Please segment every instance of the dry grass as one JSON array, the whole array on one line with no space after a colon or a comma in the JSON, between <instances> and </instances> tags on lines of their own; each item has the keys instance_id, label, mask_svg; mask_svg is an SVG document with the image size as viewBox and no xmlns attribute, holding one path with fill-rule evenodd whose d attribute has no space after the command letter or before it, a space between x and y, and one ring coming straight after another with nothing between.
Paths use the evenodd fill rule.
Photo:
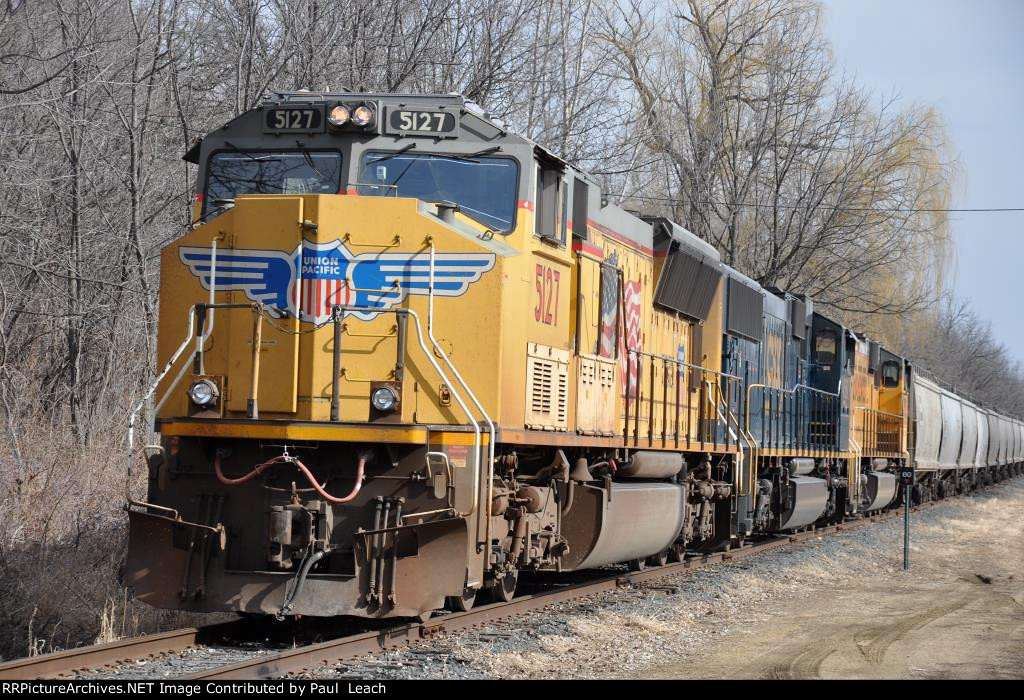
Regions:
<instances>
[{"instance_id":1,"label":"dry grass","mask_svg":"<svg viewBox=\"0 0 1024 700\"><path fill-rule=\"evenodd\" d=\"M43 421L24 421L17 442L0 440L0 580L5 581L0 593L0 657L13 658L156 631L183 624L182 615L160 611L133 602L117 578L127 545L127 520L122 510L129 487L136 496L144 492L144 476L137 467L129 482L120 429L105 432L115 438L82 446L64 426L52 427Z\"/></svg>"}]
</instances>

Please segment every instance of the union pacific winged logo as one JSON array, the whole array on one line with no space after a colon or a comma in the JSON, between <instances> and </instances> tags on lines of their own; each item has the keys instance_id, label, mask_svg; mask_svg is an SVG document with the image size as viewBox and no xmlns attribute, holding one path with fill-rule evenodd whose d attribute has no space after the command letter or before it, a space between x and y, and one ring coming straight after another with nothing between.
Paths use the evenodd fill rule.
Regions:
<instances>
[{"instance_id":1,"label":"union pacific winged logo","mask_svg":"<svg viewBox=\"0 0 1024 700\"><path fill-rule=\"evenodd\" d=\"M340 239L327 243L304 242L292 251L245 249L218 249L215 273L209 247L180 247L179 257L207 291L214 284L217 291L242 291L249 300L287 311L301 320L318 324L327 321L335 305L359 307L365 310L347 310L344 315L369 320L399 304L410 294L427 295L429 285L430 253L371 253L353 255ZM446 297L459 297L486 272L493 268L495 261L494 253L436 253L434 264L434 295Z\"/></svg>"}]
</instances>

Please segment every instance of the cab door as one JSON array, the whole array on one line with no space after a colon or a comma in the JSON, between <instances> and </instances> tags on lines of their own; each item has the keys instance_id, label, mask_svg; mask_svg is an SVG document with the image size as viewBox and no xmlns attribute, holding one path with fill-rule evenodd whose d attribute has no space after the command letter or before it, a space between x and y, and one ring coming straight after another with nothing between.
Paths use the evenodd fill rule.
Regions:
<instances>
[{"instance_id":1,"label":"cab door","mask_svg":"<svg viewBox=\"0 0 1024 700\"><path fill-rule=\"evenodd\" d=\"M297 408L299 320L293 313L275 320L271 323L265 316L262 322L256 395L259 413L295 413ZM301 197L283 196L261 196L252 198L238 197L234 212L234 230L232 245L233 249L273 250L291 254L302 242L303 201ZM246 412L252 394L253 368L254 311L243 308L218 311L228 324L228 411ZM249 303L249 299L240 292L232 292L232 303ZM295 277L292 293L301 287L301 281ZM230 255L232 250L225 250L222 255ZM296 303L294 308L301 308L301 303Z\"/></svg>"}]
</instances>

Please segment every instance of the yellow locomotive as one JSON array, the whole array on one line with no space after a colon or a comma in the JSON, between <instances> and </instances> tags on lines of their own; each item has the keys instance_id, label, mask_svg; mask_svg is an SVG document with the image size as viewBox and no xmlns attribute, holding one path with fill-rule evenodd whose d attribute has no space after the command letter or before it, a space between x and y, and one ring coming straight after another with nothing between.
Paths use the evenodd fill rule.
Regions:
<instances>
[{"instance_id":1,"label":"yellow locomotive","mask_svg":"<svg viewBox=\"0 0 1024 700\"><path fill-rule=\"evenodd\" d=\"M910 459L910 365L813 310L812 300L762 287L721 263L717 251L670 220L642 219L606 202L595 180L457 96L279 93L205 137L185 157L199 167L194 226L162 251L159 341L161 372L151 394L160 444L146 447L150 484L146 500L129 503L130 543L125 577L139 599L163 608L278 614L421 617L444 605L465 610L482 588L501 600L514 594L519 571L563 571L623 563L635 568L741 542L755 532L791 530L889 506L899 495L893 469Z\"/></svg>"}]
</instances>

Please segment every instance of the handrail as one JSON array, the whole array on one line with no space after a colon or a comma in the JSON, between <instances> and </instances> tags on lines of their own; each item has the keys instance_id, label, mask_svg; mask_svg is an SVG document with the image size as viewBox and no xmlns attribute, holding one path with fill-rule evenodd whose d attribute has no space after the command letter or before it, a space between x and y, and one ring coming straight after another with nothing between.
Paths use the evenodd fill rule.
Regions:
<instances>
[{"instance_id":1,"label":"handrail","mask_svg":"<svg viewBox=\"0 0 1024 700\"><path fill-rule=\"evenodd\" d=\"M362 243L354 240L349 232L346 232L341 239L343 243L351 246L381 248L393 248L401 245L401 236L397 234L394 236L390 244L370 243Z\"/></svg>"},{"instance_id":2,"label":"handrail","mask_svg":"<svg viewBox=\"0 0 1024 700\"><path fill-rule=\"evenodd\" d=\"M625 350L628 364L637 363L637 379L634 383L631 371L626 377L625 410L623 417L623 438L628 446L630 439L630 424L632 424L634 446L639 444L639 427L643 402L649 403L649 414L647 418L647 440L654 445L655 402L660 403L662 407L661 439L663 446L669 442L668 425L668 408L669 404L668 373L671 365L679 376L685 368L694 376L686 380L693 389L694 383L699 382L700 390L696 431L695 435L690 432L693 427L690 421L692 406L689 394L686 401L686 438L690 441L709 442L716 446L720 444L717 428L712 431L708 425L701 425L700 421L720 420L725 422L728 433L724 439L726 447L730 444L730 434L734 439L737 435L729 428L728 419L715 408L716 401L724 401L725 387L740 385L740 377L722 371L687 362L670 356L654 354L637 349L630 348ZM675 441L678 446L680 421L684 409L677 397L673 418ZM641 377L644 371L643 358L648 358L651 371L649 391L645 391ZM660 401L656 397L655 378L659 362L663 373ZM673 383L678 393L682 385ZM631 404L635 404L635 411L631 411ZM737 418L736 425L740 428Z\"/></svg>"},{"instance_id":3,"label":"handrail","mask_svg":"<svg viewBox=\"0 0 1024 700\"><path fill-rule=\"evenodd\" d=\"M130 453L134 447L134 426L138 413L155 392L160 383L176 363L195 334L195 315L196 305L192 305L188 312L188 331L185 339L173 354L164 368L154 381L147 392L136 405L130 414L127 435L127 441ZM182 373L175 380L174 385L181 379Z\"/></svg>"},{"instance_id":4,"label":"handrail","mask_svg":"<svg viewBox=\"0 0 1024 700\"><path fill-rule=\"evenodd\" d=\"M208 326L204 329L200 328L201 335L197 335L196 342L196 358L200 375L205 374L205 346L206 342L212 334L215 323L215 312L212 308L209 313ZM208 304L211 308L215 303L217 263L217 238L215 235L211 242L211 254L209 300Z\"/></svg>"},{"instance_id":5,"label":"handrail","mask_svg":"<svg viewBox=\"0 0 1024 700\"><path fill-rule=\"evenodd\" d=\"M253 348L254 360L253 384L251 400L255 400L256 381L258 373L258 355L260 343L256 338L261 331L261 321L263 313L263 305L259 302L240 304L225 303L219 304L194 304L187 310L188 322L188 331L186 337L178 347L146 393L130 413L127 439L129 450L134 449L134 426L138 415L147 400L149 400L168 373L178 361L193 337L205 340L210 334L197 335L196 317L201 308L204 312L217 309L240 308L250 308L256 313ZM155 405L154 412L159 411L188 370L189 366L186 362ZM197 350L201 357L202 351L201 346Z\"/></svg>"},{"instance_id":6,"label":"handrail","mask_svg":"<svg viewBox=\"0 0 1024 700\"><path fill-rule=\"evenodd\" d=\"M670 362L676 365L698 370L721 377L732 379L739 381L739 376L730 374L722 371L690 363L665 355L659 355L635 349L626 349L627 354L633 354L659 360Z\"/></svg>"},{"instance_id":7,"label":"handrail","mask_svg":"<svg viewBox=\"0 0 1024 700\"><path fill-rule=\"evenodd\" d=\"M397 325L392 325L388 333L358 333L350 330L347 323L342 323L342 332L346 335L353 337L382 338L397 337Z\"/></svg>"},{"instance_id":8,"label":"handrail","mask_svg":"<svg viewBox=\"0 0 1024 700\"><path fill-rule=\"evenodd\" d=\"M750 428L751 422L750 418L751 406L751 393L755 389L769 390L784 395L791 395L795 401L798 392L802 390L810 393L812 396L817 395L836 402L836 407L840 406L841 400L841 395L837 393L833 393L811 387L805 384L801 384L797 385L791 389L786 389L755 382L747 387L746 417L746 425L749 432L754 433ZM837 437L838 435L838 423L837 425ZM832 447L838 448L838 444Z\"/></svg>"},{"instance_id":9,"label":"handrail","mask_svg":"<svg viewBox=\"0 0 1024 700\"><path fill-rule=\"evenodd\" d=\"M863 416L857 423L857 432L864 438L864 442L861 446L862 450L869 449L897 453L901 451L901 433L900 429L904 416L900 414L893 413L865 406L858 406L857 408ZM884 436L892 436L892 444L887 443L883 445L879 437ZM879 428L883 426L888 426L896 429L891 432L882 432ZM868 419L874 417L874 422Z\"/></svg>"},{"instance_id":10,"label":"handrail","mask_svg":"<svg viewBox=\"0 0 1024 700\"><path fill-rule=\"evenodd\" d=\"M853 462L853 472L849 486L851 498L850 499L853 504L855 512L859 510L860 486L861 457L862 453L860 445L852 435L849 437L851 458Z\"/></svg>"},{"instance_id":11,"label":"handrail","mask_svg":"<svg viewBox=\"0 0 1024 700\"><path fill-rule=\"evenodd\" d=\"M750 495L756 474L756 468L757 454L760 448L755 438L745 428L733 412L729 402L722 397L720 384L717 385L719 400L736 426L738 436L736 440L738 460L735 471L734 484L737 496L744 497ZM747 490L743 493L743 476L745 456L742 449L739 449L739 438L743 439L747 444L750 455L749 462L746 466L748 473ZM725 418L726 424L729 425L729 419ZM709 387L712 382L708 381Z\"/></svg>"},{"instance_id":12,"label":"handrail","mask_svg":"<svg viewBox=\"0 0 1024 700\"><path fill-rule=\"evenodd\" d=\"M458 390L432 356L425 343L419 316L414 310L407 308L383 309L377 307L340 305L335 307L340 314L346 311L406 314L413 319L418 342L424 355L434 368L442 380L449 388L454 399L467 417L474 429L474 448L478 467L481 438L480 425L473 416ZM467 517L476 511L479 501L479 467L474 472L475 481L473 492L473 503L471 509L465 512L458 512L459 517ZM439 354L443 360L447 357L439 346L435 346L439 350ZM460 376L459 381L465 388L465 384ZM446 361L451 368L450 360ZM493 439L491 448L493 451Z\"/></svg>"},{"instance_id":13,"label":"handrail","mask_svg":"<svg viewBox=\"0 0 1024 700\"><path fill-rule=\"evenodd\" d=\"M390 288L361 288L354 285L353 280L350 273L345 278L346 289L351 292L375 293L381 296L400 292L401 286L399 281L395 280Z\"/></svg>"},{"instance_id":14,"label":"handrail","mask_svg":"<svg viewBox=\"0 0 1024 700\"><path fill-rule=\"evenodd\" d=\"M343 367L340 372L340 376L349 382L358 383L368 383L380 381L389 381L394 379L394 369L390 370L389 375L383 379L350 375L347 369Z\"/></svg>"},{"instance_id":15,"label":"handrail","mask_svg":"<svg viewBox=\"0 0 1024 700\"><path fill-rule=\"evenodd\" d=\"M428 235L426 242L430 244L428 295L428 313L427 322L428 336L435 350L456 377L488 425L490 434L488 450L488 463L487 467L488 479L487 518L485 526L486 548L490 549L490 529L491 507L493 499L493 473L495 454L496 431L494 423L474 393L463 378L446 353L433 336L433 310L434 288L435 258L435 247L433 237ZM479 460L479 443L477 442L474 453L477 461ZM479 489L477 484L474 497Z\"/></svg>"},{"instance_id":16,"label":"handrail","mask_svg":"<svg viewBox=\"0 0 1024 700\"><path fill-rule=\"evenodd\" d=\"M409 314L414 319L417 336L421 349L452 393L474 428L474 452L477 464L474 473L473 502L471 509L464 514L460 512L460 516L467 517L476 512L479 501L479 456L481 439L480 426L463 401L461 396L428 351L424 343L419 318L415 311L405 308L404 312ZM470 395L475 404L479 404L462 379L458 377L459 381ZM493 423L490 423L492 433L490 443L490 450L493 454L494 445ZM441 349L441 356L455 373L456 371ZM436 342L431 339L435 344L435 348L440 349Z\"/></svg>"},{"instance_id":17,"label":"handrail","mask_svg":"<svg viewBox=\"0 0 1024 700\"><path fill-rule=\"evenodd\" d=\"M866 406L858 406L860 410L899 419L903 417L902 414L897 414L884 411Z\"/></svg>"}]
</instances>

